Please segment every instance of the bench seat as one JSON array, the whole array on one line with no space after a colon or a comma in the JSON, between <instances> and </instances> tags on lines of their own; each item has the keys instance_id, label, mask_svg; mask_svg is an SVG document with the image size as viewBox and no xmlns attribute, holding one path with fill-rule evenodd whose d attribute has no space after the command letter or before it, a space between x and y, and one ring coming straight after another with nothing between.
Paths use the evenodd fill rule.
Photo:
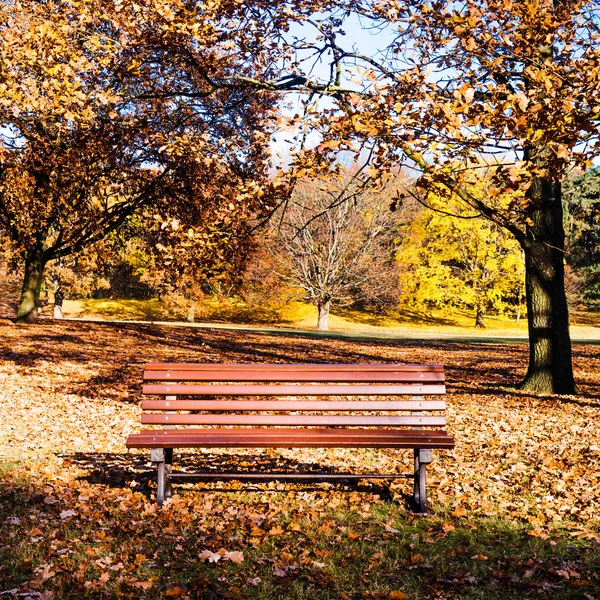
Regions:
<instances>
[{"instance_id":1,"label":"bench seat","mask_svg":"<svg viewBox=\"0 0 600 600\"><path fill-rule=\"evenodd\" d=\"M297 429L285 428L277 429L249 428L246 429L164 430L147 430L130 436L126 445L133 448L222 448L226 447L249 448L422 448L450 449L454 448L454 438L442 431L369 430L371 429L346 430L318 429Z\"/></svg>"}]
</instances>

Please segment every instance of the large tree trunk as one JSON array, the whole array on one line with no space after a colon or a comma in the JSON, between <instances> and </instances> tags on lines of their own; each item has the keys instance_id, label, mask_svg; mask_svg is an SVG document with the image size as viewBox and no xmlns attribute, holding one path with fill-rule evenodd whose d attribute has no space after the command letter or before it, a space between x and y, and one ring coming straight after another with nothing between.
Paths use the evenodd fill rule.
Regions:
<instances>
[{"instance_id":1,"label":"large tree trunk","mask_svg":"<svg viewBox=\"0 0 600 600\"><path fill-rule=\"evenodd\" d=\"M37 321L38 316L39 302L45 265L43 253L40 249L34 249L28 253L25 262L25 270L20 302L15 320L16 323L32 323Z\"/></svg>"},{"instance_id":2,"label":"large tree trunk","mask_svg":"<svg viewBox=\"0 0 600 600\"><path fill-rule=\"evenodd\" d=\"M317 330L321 330L324 331L328 330L328 322L331 303L331 300L325 300L317 302L318 312L318 317Z\"/></svg>"},{"instance_id":3,"label":"large tree trunk","mask_svg":"<svg viewBox=\"0 0 600 600\"><path fill-rule=\"evenodd\" d=\"M560 184L541 178L534 181L528 193L534 207L531 213L532 222L528 230L528 243L524 246L526 269L526 298L530 353L528 371L520 387L525 390L544 393L575 394L576 390L573 374L568 309L564 283L564 234Z\"/></svg>"}]
</instances>

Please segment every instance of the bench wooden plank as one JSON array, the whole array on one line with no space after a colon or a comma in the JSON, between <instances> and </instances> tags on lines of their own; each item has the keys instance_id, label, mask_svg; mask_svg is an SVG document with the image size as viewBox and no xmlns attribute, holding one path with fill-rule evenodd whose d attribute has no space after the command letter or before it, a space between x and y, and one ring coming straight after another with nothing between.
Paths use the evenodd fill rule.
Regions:
<instances>
[{"instance_id":1,"label":"bench wooden plank","mask_svg":"<svg viewBox=\"0 0 600 600\"><path fill-rule=\"evenodd\" d=\"M191 428L167 429L169 428L143 430L139 433L156 435L179 434L183 436L192 436L206 432L217 435L235 436L238 432L247 435L268 436L272 434L278 437L282 435L298 437L309 436L315 437L329 435L336 438L351 437L393 438L402 435L419 438L424 437L450 437L445 431L434 429L429 430L423 429L397 429L367 428L361 429L327 428L310 427L304 428L276 428L266 427L245 429L237 428L209 428L205 429ZM133 436L138 434L131 434Z\"/></svg>"},{"instance_id":2,"label":"bench wooden plank","mask_svg":"<svg viewBox=\"0 0 600 600\"><path fill-rule=\"evenodd\" d=\"M141 418L142 424L201 425L237 425L241 426L252 425L279 425L314 426L321 425L359 427L370 426L446 426L445 417L419 416L351 416L305 415L233 414L144 414Z\"/></svg>"},{"instance_id":3,"label":"bench wooden plank","mask_svg":"<svg viewBox=\"0 0 600 600\"><path fill-rule=\"evenodd\" d=\"M210 371L214 373L234 370L245 371L290 372L299 373L303 371L316 372L331 372L335 373L342 372L370 371L375 372L389 371L398 373L415 371L420 372L433 372L444 373L443 365L433 364L429 365L388 363L367 363L359 364L351 363L345 364L313 363L184 363L147 363L145 367L145 372L167 370L171 372L178 371Z\"/></svg>"},{"instance_id":4,"label":"bench wooden plank","mask_svg":"<svg viewBox=\"0 0 600 600\"><path fill-rule=\"evenodd\" d=\"M337 385L262 385L258 384L246 385L230 385L226 384L204 385L167 384L163 385L147 384L142 387L143 395L207 395L250 396L254 395L267 396L348 396L357 395L364 396L440 394L445 394L445 386L437 385L433 386L423 385L410 386L386 385L345 385L341 384Z\"/></svg>"},{"instance_id":5,"label":"bench wooden plank","mask_svg":"<svg viewBox=\"0 0 600 600\"><path fill-rule=\"evenodd\" d=\"M271 430L259 429L238 430L208 429L185 433L179 430L145 431L130 436L128 443L129 447L171 448L182 447L193 448L197 447L216 448L228 447L243 448L293 448L312 447L335 448L429 448L450 449L454 447L454 439L447 435L432 435L433 432L417 432L395 431L393 435L382 436L371 430L345 431L343 435L332 435L332 430L306 430L301 434L296 430Z\"/></svg>"},{"instance_id":6,"label":"bench wooden plank","mask_svg":"<svg viewBox=\"0 0 600 600\"><path fill-rule=\"evenodd\" d=\"M431 371L412 371L406 372L384 371L342 371L338 372L330 371L279 371L275 372L257 369L252 371L244 370L227 370L211 371L207 370L193 371L173 371L169 370L157 371L145 371L144 376L144 381L179 381L252 382L284 382L288 381L301 382L378 382L403 383L444 382L443 373Z\"/></svg>"},{"instance_id":7,"label":"bench wooden plank","mask_svg":"<svg viewBox=\"0 0 600 600\"><path fill-rule=\"evenodd\" d=\"M446 402L442 400L431 401L427 400L415 401L411 400L399 401L388 400L384 401L371 400L367 401L336 401L332 400L320 401L289 400L285 401L267 400L268 401L252 400L248 401L238 400L152 400L144 399L141 406L143 410L166 410L173 411L188 410L211 411L313 411L328 412L345 411L349 412L356 411L442 411L446 409Z\"/></svg>"}]
</instances>

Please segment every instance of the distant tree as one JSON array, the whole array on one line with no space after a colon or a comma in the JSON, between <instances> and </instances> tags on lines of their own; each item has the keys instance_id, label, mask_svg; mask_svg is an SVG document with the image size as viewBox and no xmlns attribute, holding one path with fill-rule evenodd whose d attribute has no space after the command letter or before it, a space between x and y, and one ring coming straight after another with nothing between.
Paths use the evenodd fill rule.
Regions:
<instances>
[{"instance_id":1,"label":"distant tree","mask_svg":"<svg viewBox=\"0 0 600 600\"><path fill-rule=\"evenodd\" d=\"M459 218L425 209L406 231L398 255L402 276L402 291L401 302L410 305L436 307L456 306L475 310L475 327L485 328L484 317L491 310L501 313L519 306L524 293L523 285L524 265L521 249L515 239L495 223L479 218Z\"/></svg>"},{"instance_id":2,"label":"distant tree","mask_svg":"<svg viewBox=\"0 0 600 600\"><path fill-rule=\"evenodd\" d=\"M563 202L565 217L566 247L566 261L572 272L572 276L579 281L578 292L582 302L588 308L600 309L600 169L594 168L581 175L568 177L563 187Z\"/></svg>"},{"instance_id":3,"label":"distant tree","mask_svg":"<svg viewBox=\"0 0 600 600\"><path fill-rule=\"evenodd\" d=\"M296 187L274 231L272 248L280 277L292 285L302 289L307 299L314 303L318 310L317 330L327 330L331 305L360 302L381 306L397 303L398 282L394 256L396 249L396 232L393 225L395 215L389 209L389 196L350 186L332 184L320 186L317 182L303 182Z\"/></svg>"}]
</instances>

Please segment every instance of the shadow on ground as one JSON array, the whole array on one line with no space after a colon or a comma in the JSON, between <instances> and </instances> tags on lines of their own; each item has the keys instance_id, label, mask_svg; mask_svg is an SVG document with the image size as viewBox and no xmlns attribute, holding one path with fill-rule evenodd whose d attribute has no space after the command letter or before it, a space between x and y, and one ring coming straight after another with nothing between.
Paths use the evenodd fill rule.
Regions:
<instances>
[{"instance_id":1,"label":"shadow on ground","mask_svg":"<svg viewBox=\"0 0 600 600\"><path fill-rule=\"evenodd\" d=\"M373 503L373 494L348 493L349 501L340 505L340 494L331 489L306 495L221 493L185 493L187 501L156 508L125 489L128 482L149 476L143 456L75 454L63 457L74 465L93 471L87 482L67 481L61 486L49 481L13 477L6 467L0 471L0 580L6 598L73 600L105 598L111 600L186 598L200 600L319 600L327 598L402 598L484 600L531 597L546 600L579 600L595 598L600 590L598 542L571 536L569 532L554 531L539 538L528 524L463 513L458 517L444 511L426 518L414 515L394 503ZM107 482L97 472L107 470ZM237 561L224 559L226 555L237 556ZM336 499L338 508L327 506Z\"/></svg>"},{"instance_id":2,"label":"shadow on ground","mask_svg":"<svg viewBox=\"0 0 600 600\"><path fill-rule=\"evenodd\" d=\"M324 468L320 464L294 461L280 456L271 457L260 454L246 454L235 456L220 454L176 452L173 471L186 474L198 473L215 476L208 479L202 478L202 484L221 491L240 491L237 484L234 489L227 489L229 480L218 475L224 473L232 473L244 475L255 473L272 473L276 475L266 481L285 482L287 490L322 490L334 487L339 490L366 492L376 495L385 501L392 500L392 495L388 485L379 481L348 479L336 480L334 484L326 476L337 472ZM73 453L56 455L69 466L75 466L88 472L79 479L95 485L100 484L115 488L134 488L151 498L155 488L156 469L149 460L149 456L135 453L118 454L114 453ZM243 487L247 491L265 491L265 479L259 476L255 478L244 479ZM299 480L279 479L276 474L299 474ZM300 477L304 475L324 475L323 479L307 480ZM174 486L180 486L192 480L187 479L174 481ZM412 500L407 493L403 498L407 504ZM217 488L213 484L218 482L225 485ZM193 480L196 484L200 480Z\"/></svg>"}]
</instances>

